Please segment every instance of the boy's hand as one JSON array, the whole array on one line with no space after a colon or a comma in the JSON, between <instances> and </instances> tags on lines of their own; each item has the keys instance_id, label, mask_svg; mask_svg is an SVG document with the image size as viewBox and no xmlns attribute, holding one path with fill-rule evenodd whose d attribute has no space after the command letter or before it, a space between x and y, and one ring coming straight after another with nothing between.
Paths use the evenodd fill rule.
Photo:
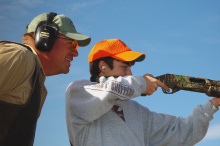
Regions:
<instances>
[{"instance_id":1,"label":"boy's hand","mask_svg":"<svg viewBox=\"0 0 220 146\"><path fill-rule=\"evenodd\" d=\"M160 81L156 79L151 75L150 74L146 74L143 76L146 82L147 86L147 88L145 92L146 95L150 95L157 90L158 86L159 86L169 92L170 90L165 84Z\"/></svg>"}]
</instances>

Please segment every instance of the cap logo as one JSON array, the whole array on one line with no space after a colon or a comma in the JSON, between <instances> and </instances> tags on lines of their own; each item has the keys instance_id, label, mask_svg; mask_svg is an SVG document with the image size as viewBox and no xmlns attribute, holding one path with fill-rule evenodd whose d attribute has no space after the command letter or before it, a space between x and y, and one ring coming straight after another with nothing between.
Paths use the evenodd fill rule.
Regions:
<instances>
[{"instance_id":1,"label":"cap logo","mask_svg":"<svg viewBox=\"0 0 220 146\"><path fill-rule=\"evenodd\" d=\"M75 30L75 27L72 21L71 20L70 24Z\"/></svg>"}]
</instances>

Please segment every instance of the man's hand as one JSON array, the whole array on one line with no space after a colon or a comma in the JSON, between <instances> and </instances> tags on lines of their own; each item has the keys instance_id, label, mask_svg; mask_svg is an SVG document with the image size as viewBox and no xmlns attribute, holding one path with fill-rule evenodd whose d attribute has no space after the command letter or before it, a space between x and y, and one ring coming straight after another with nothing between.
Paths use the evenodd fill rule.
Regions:
<instances>
[{"instance_id":1,"label":"man's hand","mask_svg":"<svg viewBox=\"0 0 220 146\"><path fill-rule=\"evenodd\" d=\"M211 102L214 106L218 108L220 105L220 98L219 98L213 97L215 98L212 98Z\"/></svg>"},{"instance_id":2,"label":"man's hand","mask_svg":"<svg viewBox=\"0 0 220 146\"><path fill-rule=\"evenodd\" d=\"M147 86L147 88L145 92L146 95L150 95L157 90L158 86L159 86L169 92L170 92L170 90L165 84L160 81L156 79L151 75L147 74L146 74L143 76L146 82Z\"/></svg>"}]
</instances>

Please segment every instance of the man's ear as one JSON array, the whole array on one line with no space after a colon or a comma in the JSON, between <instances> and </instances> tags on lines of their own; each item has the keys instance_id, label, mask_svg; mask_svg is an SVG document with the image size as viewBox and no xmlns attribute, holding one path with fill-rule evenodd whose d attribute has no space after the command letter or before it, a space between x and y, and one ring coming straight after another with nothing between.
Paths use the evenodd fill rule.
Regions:
<instances>
[{"instance_id":1,"label":"man's ear","mask_svg":"<svg viewBox=\"0 0 220 146\"><path fill-rule=\"evenodd\" d=\"M105 72L105 68L106 70L107 65L104 61L100 61L99 64L99 69L101 72L100 73L104 74Z\"/></svg>"}]
</instances>

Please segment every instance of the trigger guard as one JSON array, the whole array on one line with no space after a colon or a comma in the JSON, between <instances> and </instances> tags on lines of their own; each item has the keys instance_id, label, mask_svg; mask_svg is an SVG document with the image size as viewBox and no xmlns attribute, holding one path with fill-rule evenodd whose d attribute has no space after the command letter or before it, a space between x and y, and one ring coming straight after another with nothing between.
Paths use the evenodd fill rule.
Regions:
<instances>
[{"instance_id":1,"label":"trigger guard","mask_svg":"<svg viewBox=\"0 0 220 146\"><path fill-rule=\"evenodd\" d=\"M172 89L171 92L167 92L166 90L162 88L162 91L166 94L172 94L179 91L179 89L175 88L174 89L170 88Z\"/></svg>"},{"instance_id":2,"label":"trigger guard","mask_svg":"<svg viewBox=\"0 0 220 146\"><path fill-rule=\"evenodd\" d=\"M168 92L164 89L162 87L162 91L166 94L173 94L173 92Z\"/></svg>"}]
</instances>

